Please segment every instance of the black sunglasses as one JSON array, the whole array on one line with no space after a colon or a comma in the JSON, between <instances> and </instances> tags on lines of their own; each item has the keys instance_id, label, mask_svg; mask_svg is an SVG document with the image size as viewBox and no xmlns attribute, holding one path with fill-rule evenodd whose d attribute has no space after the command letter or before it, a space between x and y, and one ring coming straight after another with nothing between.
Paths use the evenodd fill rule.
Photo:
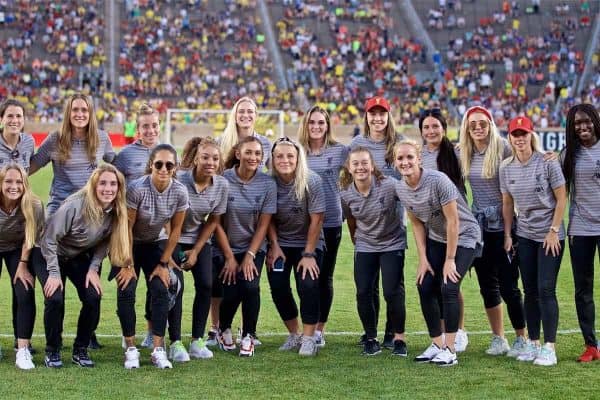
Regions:
<instances>
[{"instance_id":1,"label":"black sunglasses","mask_svg":"<svg viewBox=\"0 0 600 400\"><path fill-rule=\"evenodd\" d=\"M288 137L286 136L285 136L277 139L274 143L272 147L272 153L277 145L277 144L284 143L289 143L293 145L298 151L299 149L299 148L296 142Z\"/></svg>"},{"instance_id":2,"label":"black sunglasses","mask_svg":"<svg viewBox=\"0 0 600 400\"><path fill-rule=\"evenodd\" d=\"M431 109L426 109L421 111L420 116L422 118L430 116L434 117L438 117L442 116L442 113L440 108L433 108Z\"/></svg>"},{"instance_id":3,"label":"black sunglasses","mask_svg":"<svg viewBox=\"0 0 600 400\"><path fill-rule=\"evenodd\" d=\"M169 161L167 162L159 161L155 161L153 165L155 169L160 170L165 166L167 170L167 171L171 171L174 169L175 165L174 163Z\"/></svg>"}]
</instances>

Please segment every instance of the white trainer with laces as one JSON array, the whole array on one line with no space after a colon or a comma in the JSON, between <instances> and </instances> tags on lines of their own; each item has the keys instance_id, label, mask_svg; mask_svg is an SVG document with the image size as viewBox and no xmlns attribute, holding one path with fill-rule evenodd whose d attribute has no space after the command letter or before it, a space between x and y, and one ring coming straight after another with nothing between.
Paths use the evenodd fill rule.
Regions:
<instances>
[{"instance_id":1,"label":"white trainer with laces","mask_svg":"<svg viewBox=\"0 0 600 400\"><path fill-rule=\"evenodd\" d=\"M248 334L240 340L240 345L239 356L242 357L252 357L254 354L254 341L253 337L249 334Z\"/></svg>"},{"instance_id":2,"label":"white trainer with laces","mask_svg":"<svg viewBox=\"0 0 600 400\"><path fill-rule=\"evenodd\" d=\"M179 340L172 343L169 348L169 358L175 362L186 362L190 361L190 357L185 347Z\"/></svg>"},{"instance_id":3,"label":"white trainer with laces","mask_svg":"<svg viewBox=\"0 0 600 400\"><path fill-rule=\"evenodd\" d=\"M127 369L136 369L140 367L140 354L137 348L135 347L128 347L125 352L124 357L124 368Z\"/></svg>"},{"instance_id":4,"label":"white trainer with laces","mask_svg":"<svg viewBox=\"0 0 600 400\"><path fill-rule=\"evenodd\" d=\"M510 349L507 353L507 357L515 358L519 356L520 353L524 351L527 345L527 340L522 336L518 336L513 343L512 347Z\"/></svg>"},{"instance_id":5,"label":"white trainer with laces","mask_svg":"<svg viewBox=\"0 0 600 400\"><path fill-rule=\"evenodd\" d=\"M456 333L455 340L455 351L459 353L462 352L466 351L469 342L467 332L462 329L458 329Z\"/></svg>"},{"instance_id":6,"label":"white trainer with laces","mask_svg":"<svg viewBox=\"0 0 600 400\"><path fill-rule=\"evenodd\" d=\"M290 333L286 339L286 340L283 345L279 347L280 352L281 351L289 351L298 349L300 344L300 337L298 334L294 333Z\"/></svg>"},{"instance_id":7,"label":"white trainer with laces","mask_svg":"<svg viewBox=\"0 0 600 400\"><path fill-rule=\"evenodd\" d=\"M449 348L445 348L445 349L438 353L430 362L439 366L444 367L452 366L458 364L458 360L455 352L452 352Z\"/></svg>"},{"instance_id":8,"label":"white trainer with laces","mask_svg":"<svg viewBox=\"0 0 600 400\"><path fill-rule=\"evenodd\" d=\"M28 346L17 349L15 363L16 367L22 370L27 370L34 369L35 366L32 360L32 356L30 352Z\"/></svg>"},{"instance_id":9,"label":"white trainer with laces","mask_svg":"<svg viewBox=\"0 0 600 400\"><path fill-rule=\"evenodd\" d=\"M434 343L431 343L431 344L424 352L419 355L415 357L414 361L421 363L426 363L430 362L443 350Z\"/></svg>"},{"instance_id":10,"label":"white trainer with laces","mask_svg":"<svg viewBox=\"0 0 600 400\"><path fill-rule=\"evenodd\" d=\"M213 358L213 353L206 345L203 339L199 339L197 340L193 340L190 345L189 351L189 355L193 358L200 359L208 359Z\"/></svg>"},{"instance_id":11,"label":"white trainer with laces","mask_svg":"<svg viewBox=\"0 0 600 400\"><path fill-rule=\"evenodd\" d=\"M301 338L301 344L298 353L301 356L314 356L317 354L318 348L316 345L315 341L314 336L309 336L303 335Z\"/></svg>"},{"instance_id":12,"label":"white trainer with laces","mask_svg":"<svg viewBox=\"0 0 600 400\"><path fill-rule=\"evenodd\" d=\"M490 347L486 350L486 354L495 356L502 355L506 354L510 349L510 347L506 338L501 337L497 335L494 335L491 342Z\"/></svg>"},{"instance_id":13,"label":"white trainer with laces","mask_svg":"<svg viewBox=\"0 0 600 400\"><path fill-rule=\"evenodd\" d=\"M151 360L153 365L160 369L168 369L172 368L172 363L167 359L167 354L163 347L155 347L151 355Z\"/></svg>"},{"instance_id":14,"label":"white trainer with laces","mask_svg":"<svg viewBox=\"0 0 600 400\"><path fill-rule=\"evenodd\" d=\"M555 350L548 344L544 344L546 345L542 346L537 356L533 362L534 365L543 366L553 366L557 364L557 359Z\"/></svg>"},{"instance_id":15,"label":"white trainer with laces","mask_svg":"<svg viewBox=\"0 0 600 400\"><path fill-rule=\"evenodd\" d=\"M517 360L519 361L530 362L535 360L540 350L540 346L530 341L529 341L526 346L524 350L517 356Z\"/></svg>"},{"instance_id":16,"label":"white trainer with laces","mask_svg":"<svg viewBox=\"0 0 600 400\"><path fill-rule=\"evenodd\" d=\"M219 345L223 351L232 351L236 349L236 345L233 339L233 335L232 334L231 329L227 328L224 332L223 331L219 337Z\"/></svg>"}]
</instances>

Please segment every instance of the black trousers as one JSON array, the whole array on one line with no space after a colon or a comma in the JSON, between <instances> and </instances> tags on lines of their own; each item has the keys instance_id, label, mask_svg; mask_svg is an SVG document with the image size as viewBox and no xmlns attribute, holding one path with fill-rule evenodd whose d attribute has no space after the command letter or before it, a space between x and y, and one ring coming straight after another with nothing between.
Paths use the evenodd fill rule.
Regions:
<instances>
[{"instance_id":1,"label":"black trousers","mask_svg":"<svg viewBox=\"0 0 600 400\"><path fill-rule=\"evenodd\" d=\"M0 269L1 267L1 260L4 260L10 279L12 291L12 317L14 336L18 339L31 339L36 315L35 294L34 288L27 289L20 280L13 284L14 279L20 259L21 253L21 247L15 250L4 252L0 252ZM30 273L35 276L32 265L31 259L27 266Z\"/></svg>"},{"instance_id":2,"label":"black trousers","mask_svg":"<svg viewBox=\"0 0 600 400\"><path fill-rule=\"evenodd\" d=\"M595 330L595 305L593 295L594 273L594 260L597 248L600 256L600 236L572 236L569 241L571 262L572 266L575 288L575 302L579 324L586 345L593 346L597 345Z\"/></svg>"},{"instance_id":3,"label":"black trousers","mask_svg":"<svg viewBox=\"0 0 600 400\"><path fill-rule=\"evenodd\" d=\"M302 280L302 274L297 271L297 265L301 259L301 254L305 248L295 247L281 247L282 250L286 257L286 261L284 267L284 271L278 272L268 271L268 278L271 290L271 294L276 307L282 320L285 321L291 320L298 317L298 309L291 290L290 277L292 270L294 271L296 287L300 300L300 314L303 323L311 325L318 323L319 317L319 279L312 279L308 273ZM317 248L316 264L320 267L322 263L323 252Z\"/></svg>"},{"instance_id":4,"label":"black trousers","mask_svg":"<svg viewBox=\"0 0 600 400\"><path fill-rule=\"evenodd\" d=\"M323 259L319 277L320 303L320 310L319 323L327 323L332 304L334 295L333 278L337 257L338 250L341 242L342 232L342 227L337 227L323 228L326 248L323 255Z\"/></svg>"},{"instance_id":5,"label":"black trousers","mask_svg":"<svg viewBox=\"0 0 600 400\"><path fill-rule=\"evenodd\" d=\"M390 318L391 333L404 333L406 316L404 277L404 250L386 252L356 252L354 260L354 277L357 293L357 310L368 339L373 339L377 337L377 310L375 306L373 297L375 287L378 283L380 271L381 273L384 296Z\"/></svg>"},{"instance_id":6,"label":"black trousers","mask_svg":"<svg viewBox=\"0 0 600 400\"><path fill-rule=\"evenodd\" d=\"M194 266L190 271L193 277L195 292L192 313L192 337L197 339L204 337L208 315L210 308L213 280L212 244L206 243L198 255L197 260ZM194 245L180 244L180 251L186 251L191 249Z\"/></svg>"},{"instance_id":7,"label":"black trousers","mask_svg":"<svg viewBox=\"0 0 600 400\"><path fill-rule=\"evenodd\" d=\"M59 259L61 277L64 286L67 277L72 282L76 289L82 306L79 315L77 326L77 331L73 347L78 348L87 347L90 341L90 337L97 324L100 310L100 295L91 285L86 289L85 284L86 276L89 270L92 254L87 251L71 259ZM62 337L65 308L65 290L56 290L52 296L45 299L44 319L46 342L46 351L60 351L62 344ZM43 257L39 248L35 247L31 253L31 257L34 269L41 285L42 289L49 277L46 261Z\"/></svg>"},{"instance_id":8,"label":"black trousers","mask_svg":"<svg viewBox=\"0 0 600 400\"><path fill-rule=\"evenodd\" d=\"M242 336L249 334L256 337L256 329L260 308L260 279L265 257L264 251L259 251L256 255L254 262L259 274L252 281L245 280L242 271L238 272L236 278L236 283L229 285L223 285L224 292L223 299L220 306L220 329L225 330L231 327L234 316L240 304L242 305ZM235 254L236 262L241 263L246 253Z\"/></svg>"}]
</instances>

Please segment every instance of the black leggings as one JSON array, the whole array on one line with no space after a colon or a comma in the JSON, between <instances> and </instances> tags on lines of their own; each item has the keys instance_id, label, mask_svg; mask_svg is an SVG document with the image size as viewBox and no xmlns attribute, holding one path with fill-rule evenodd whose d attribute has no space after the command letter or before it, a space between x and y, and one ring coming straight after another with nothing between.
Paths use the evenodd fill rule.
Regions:
<instances>
[{"instance_id":1,"label":"black leggings","mask_svg":"<svg viewBox=\"0 0 600 400\"><path fill-rule=\"evenodd\" d=\"M294 270L297 291L300 299L300 312L303 324L313 325L317 323L319 319L319 279L312 279L307 272L304 279L302 279L302 274L297 271L297 265L301 259L301 254L305 248L295 247L281 247L282 250L286 257L286 261L284 267L284 271L280 272L269 270L267 274L271 290L271 294L276 307L282 320L287 321L297 318L298 314L298 309L291 290L290 281L290 277L292 269ZM322 263L323 252L317 248L316 253L317 253L316 262L319 267Z\"/></svg>"},{"instance_id":2,"label":"black leggings","mask_svg":"<svg viewBox=\"0 0 600 400\"><path fill-rule=\"evenodd\" d=\"M12 291L12 316L14 336L18 339L31 339L34 325L36 312L35 299L35 293L34 288L27 289L20 280L13 284L14 279L20 259L21 253L21 248L0 253L0 269L1 267L1 260L3 259L8 271L10 279ZM32 266L32 261L29 261L27 266L30 273L35 276Z\"/></svg>"},{"instance_id":3,"label":"black leggings","mask_svg":"<svg viewBox=\"0 0 600 400\"><path fill-rule=\"evenodd\" d=\"M480 292L486 309L493 308L501 304L502 300L506 303L509 317L514 330L525 329L525 318L521 292L518 286L519 272L516 257L510 261L504 249L504 236L503 232L488 232L484 231L483 234L484 245L481 257L475 259L474 264L480 288Z\"/></svg>"},{"instance_id":4,"label":"black leggings","mask_svg":"<svg viewBox=\"0 0 600 400\"><path fill-rule=\"evenodd\" d=\"M421 307L428 329L430 337L437 337L442 334L441 319L444 319L446 333L455 333L458 329L460 308L458 298L461 280L472 264L476 250L457 246L455 257L456 269L461 279L455 283L448 279L447 283L443 283L443 269L446 258L446 244L432 240L428 238L426 244L427 259L434 272L433 277L430 273L426 274L421 285L418 285ZM439 310L442 303L442 311Z\"/></svg>"},{"instance_id":5,"label":"black leggings","mask_svg":"<svg viewBox=\"0 0 600 400\"><path fill-rule=\"evenodd\" d=\"M77 331L73 348L86 348L89 344L91 335L98 321L100 309L100 295L92 285L86 288L85 283L91 260L91 253L86 252L70 259L59 259L61 277L64 287L67 276L75 287L82 305L77 325ZM45 298L44 321L46 340L46 351L52 352L60 351L62 344L62 337L65 306L64 290L56 290L51 297ZM49 277L46 262L38 247L33 247L31 254L31 260L42 289Z\"/></svg>"},{"instance_id":6,"label":"black leggings","mask_svg":"<svg viewBox=\"0 0 600 400\"><path fill-rule=\"evenodd\" d=\"M366 334L368 339L373 339L377 337L377 323L376 310L373 297L375 287L378 283L379 271L381 272L384 297L390 317L390 333L404 333L406 316L404 277L404 250L398 250L387 252L356 252L354 260L354 277L357 293L357 309Z\"/></svg>"},{"instance_id":7,"label":"black leggings","mask_svg":"<svg viewBox=\"0 0 600 400\"><path fill-rule=\"evenodd\" d=\"M232 322L235 314L241 302L242 305L242 336L249 334L256 337L256 329L260 308L260 278L265 256L264 251L259 251L256 255L254 262L259 274L251 281L245 280L242 271L238 272L236 278L236 283L229 285L223 285L224 291L223 299L220 306L220 329L225 330L231 328ZM238 263L241 263L246 253L239 253L234 255Z\"/></svg>"},{"instance_id":8,"label":"black leggings","mask_svg":"<svg viewBox=\"0 0 600 400\"><path fill-rule=\"evenodd\" d=\"M212 249L212 245L207 242L199 253L195 264L191 271L194 281L195 292L192 313L192 337L196 339L204 337L205 329L211 302L211 297L213 282L213 272ZM190 250L194 245L183 244L179 244L182 251Z\"/></svg>"},{"instance_id":9,"label":"black leggings","mask_svg":"<svg viewBox=\"0 0 600 400\"><path fill-rule=\"evenodd\" d=\"M334 291L333 282L333 278L337 257L338 250L340 245L342 234L342 226L337 227L323 228L326 247L323 256L322 266L320 268L319 282L320 298L320 310L319 323L326 323L332 306Z\"/></svg>"},{"instance_id":10,"label":"black leggings","mask_svg":"<svg viewBox=\"0 0 600 400\"><path fill-rule=\"evenodd\" d=\"M594 277L594 261L596 249L600 249L600 236L571 236L569 240L571 261L575 288L575 302L579 324L586 345L592 346L596 346L595 323L595 305L593 297Z\"/></svg>"}]
</instances>

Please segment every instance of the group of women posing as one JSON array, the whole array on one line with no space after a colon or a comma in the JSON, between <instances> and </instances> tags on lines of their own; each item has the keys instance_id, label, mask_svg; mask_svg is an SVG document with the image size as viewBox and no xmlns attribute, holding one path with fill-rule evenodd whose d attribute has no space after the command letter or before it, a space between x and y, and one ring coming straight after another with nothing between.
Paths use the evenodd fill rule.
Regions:
<instances>
[{"instance_id":1,"label":"group of women posing","mask_svg":"<svg viewBox=\"0 0 600 400\"><path fill-rule=\"evenodd\" d=\"M355 249L354 266L358 312L365 332L360 341L366 356L382 352L377 337L380 277L387 309L384 343L396 356L406 356L404 262L407 245L405 214L411 220L418 254L417 281L421 307L433 343L414 360L446 366L457 364L456 353L466 348L460 282L470 267L475 266L493 336L487 354L505 354L540 365L557 364L554 347L558 318L555 288L565 237L562 219L568 192L571 197L569 233L578 315L587 348L579 361L600 359L594 331L593 261L599 241L594 185L599 178L600 153L596 151L600 120L594 107L583 104L570 109L567 119L567 146L559 161L540 154L531 120L520 116L510 122L508 142L501 138L489 112L483 107L469 108L462 121L458 151L445 138L446 123L439 110L426 110L418 121L425 146L397 137L388 101L378 96L366 102L364 135L355 138L349 148L334 140L327 111L315 106L304 115L297 142L284 137L271 144L254 130L257 108L249 97L240 98L232 109L227 127L220 139L194 138L186 143L181 163L173 147L159 143L159 114L145 103L138 111L137 140L115 156L107 134L97 128L92 102L84 95L73 95L67 100L61 132L52 133L35 153L31 136L23 132L24 110L20 103L7 99L0 107L2 130L0 138L0 254L9 272L13 289L13 318L17 368L34 369L30 340L35 316L34 275L44 290L45 366L60 367L66 277L71 280L82 303L71 361L82 367L95 366L87 351L100 319L102 260L108 256L112 266L108 279L117 285L117 312L122 328L125 368L139 368L141 358L135 341L137 280L142 270L147 287L145 310L148 332L142 346L152 347L151 362L158 368L172 368L172 363L214 356L208 346L216 341L225 352L237 350L232 331L233 318L241 304L242 326L239 342L239 356L252 356L260 342L256 336L260 304L260 277L265 264L272 298L289 335L279 350L292 350L309 357L325 344L325 329L333 299L333 275L345 216ZM191 341L188 349L182 343L181 331L184 272L190 270L194 283ZM28 183L28 176L52 161L53 179L46 213ZM504 336L502 300L506 302L516 338L511 347ZM293 270L300 303L298 310L289 281ZM470 210L466 201L465 180L469 181L474 198ZM524 283L524 305L517 283L520 271ZM540 340L540 320L544 328L544 345ZM209 313L213 324L205 337ZM168 329L168 350L164 339Z\"/></svg>"}]
</instances>

